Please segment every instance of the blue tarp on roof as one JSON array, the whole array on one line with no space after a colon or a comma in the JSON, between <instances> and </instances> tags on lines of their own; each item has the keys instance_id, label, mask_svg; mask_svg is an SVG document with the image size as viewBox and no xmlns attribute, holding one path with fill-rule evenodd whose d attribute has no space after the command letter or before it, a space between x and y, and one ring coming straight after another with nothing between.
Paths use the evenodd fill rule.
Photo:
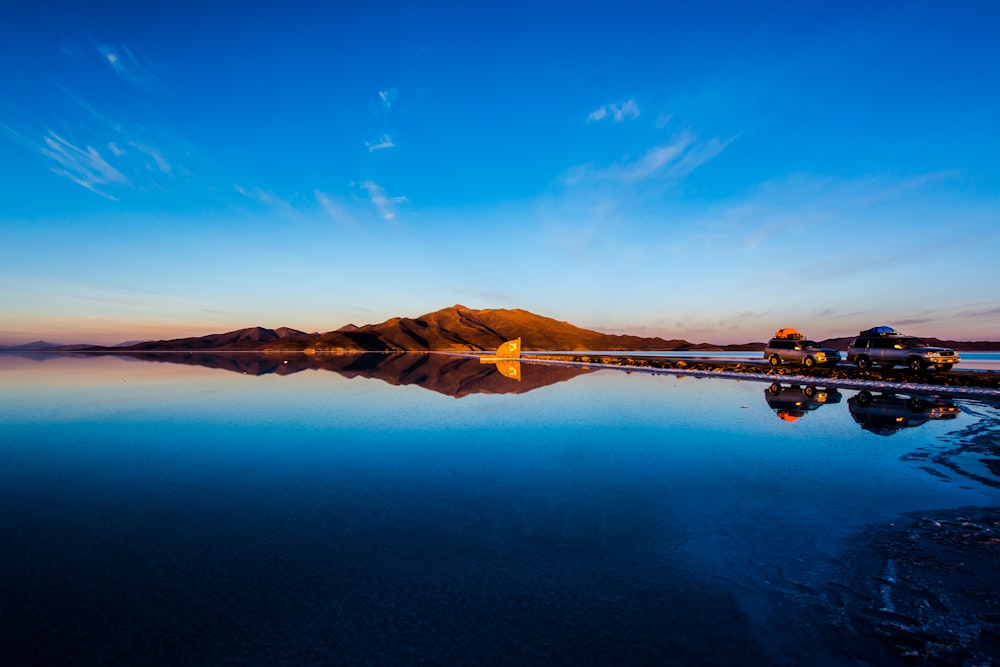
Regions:
<instances>
[{"instance_id":1,"label":"blue tarp on roof","mask_svg":"<svg viewBox=\"0 0 1000 667\"><path fill-rule=\"evenodd\" d=\"M887 326L877 326L860 332L860 335L867 336L880 336L901 335L900 333L891 327Z\"/></svg>"}]
</instances>

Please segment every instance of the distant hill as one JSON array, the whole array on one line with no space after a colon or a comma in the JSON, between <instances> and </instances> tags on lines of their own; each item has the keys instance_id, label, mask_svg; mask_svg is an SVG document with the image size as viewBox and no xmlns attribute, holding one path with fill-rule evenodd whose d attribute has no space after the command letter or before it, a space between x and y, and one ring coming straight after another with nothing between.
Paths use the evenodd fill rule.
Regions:
<instances>
[{"instance_id":1,"label":"distant hill","mask_svg":"<svg viewBox=\"0 0 1000 667\"><path fill-rule=\"evenodd\" d=\"M69 351L83 349L91 346L79 344L67 345L69 344L52 343L40 340L24 344L12 346L0 346L0 351L44 352L49 351Z\"/></svg>"},{"instance_id":2,"label":"distant hill","mask_svg":"<svg viewBox=\"0 0 1000 667\"><path fill-rule=\"evenodd\" d=\"M303 347L311 334L285 327L270 329L257 326L218 334L210 334L205 336L155 341L147 341L131 345L119 345L114 349L122 350L151 351L204 350L230 350L247 351L267 349L268 345L283 341L302 341Z\"/></svg>"}]
</instances>

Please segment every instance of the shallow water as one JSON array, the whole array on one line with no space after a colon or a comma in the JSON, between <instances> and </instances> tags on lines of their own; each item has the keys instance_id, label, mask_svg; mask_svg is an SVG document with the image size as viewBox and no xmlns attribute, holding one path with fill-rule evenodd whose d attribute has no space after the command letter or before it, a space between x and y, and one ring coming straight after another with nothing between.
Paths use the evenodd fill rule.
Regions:
<instances>
[{"instance_id":1,"label":"shallow water","mask_svg":"<svg viewBox=\"0 0 1000 667\"><path fill-rule=\"evenodd\" d=\"M21 357L0 355L0 530L0 581L3 587L0 657L5 664L484 664L853 664L839 650L822 613L800 601L833 577L858 531L914 511L1000 504L1000 486L982 458L960 452L964 435L998 419L998 408L982 403L925 397L859 396L847 390L805 394L803 388L764 383L525 365L521 382L498 376L487 366L420 355L373 362L330 359L326 369L240 359L211 367L123 358Z\"/></svg>"}]
</instances>

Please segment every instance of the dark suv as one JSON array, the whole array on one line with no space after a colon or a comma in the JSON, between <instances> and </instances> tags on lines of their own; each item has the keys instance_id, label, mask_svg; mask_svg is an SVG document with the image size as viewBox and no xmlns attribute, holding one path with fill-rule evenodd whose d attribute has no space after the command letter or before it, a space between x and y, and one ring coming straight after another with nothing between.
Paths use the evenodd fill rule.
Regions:
<instances>
[{"instance_id":1,"label":"dark suv","mask_svg":"<svg viewBox=\"0 0 1000 667\"><path fill-rule=\"evenodd\" d=\"M800 338L771 338L764 349L764 356L773 367L786 362L797 363L807 367L812 367L818 364L823 365L836 366L841 360L840 352L834 349L821 347L818 343Z\"/></svg>"},{"instance_id":2,"label":"dark suv","mask_svg":"<svg viewBox=\"0 0 1000 667\"><path fill-rule=\"evenodd\" d=\"M875 364L887 370L899 365L904 365L915 371L922 371L933 365L938 371L947 371L960 361L959 356L951 349L929 346L919 339L901 334L888 327L876 327L862 332L853 340L847 352L847 360L863 370L868 370Z\"/></svg>"}]
</instances>

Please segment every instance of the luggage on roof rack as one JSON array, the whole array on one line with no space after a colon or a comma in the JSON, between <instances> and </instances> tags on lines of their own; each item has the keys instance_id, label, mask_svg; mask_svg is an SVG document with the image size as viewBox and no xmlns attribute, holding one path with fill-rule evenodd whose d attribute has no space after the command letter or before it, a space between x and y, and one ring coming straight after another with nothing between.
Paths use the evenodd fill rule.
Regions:
<instances>
[{"instance_id":1,"label":"luggage on roof rack","mask_svg":"<svg viewBox=\"0 0 1000 667\"><path fill-rule=\"evenodd\" d=\"M793 328L782 328L775 332L774 338L793 340L801 340L805 338L804 335Z\"/></svg>"},{"instance_id":2,"label":"luggage on roof rack","mask_svg":"<svg viewBox=\"0 0 1000 667\"><path fill-rule=\"evenodd\" d=\"M860 336L888 336L903 335L891 327L887 326L877 326L860 332Z\"/></svg>"}]
</instances>

